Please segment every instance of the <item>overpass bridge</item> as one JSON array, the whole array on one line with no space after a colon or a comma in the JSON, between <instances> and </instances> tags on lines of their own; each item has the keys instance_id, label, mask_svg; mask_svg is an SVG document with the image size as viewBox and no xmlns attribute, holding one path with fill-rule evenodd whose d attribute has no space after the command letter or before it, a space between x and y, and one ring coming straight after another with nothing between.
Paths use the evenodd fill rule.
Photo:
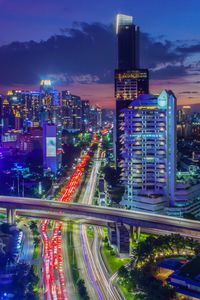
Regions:
<instances>
[{"instance_id":1,"label":"overpass bridge","mask_svg":"<svg viewBox=\"0 0 200 300\"><path fill-rule=\"evenodd\" d=\"M200 238L200 222L198 221L184 219L161 215L152 214L144 212L106 207L82 205L83 204L66 203L58 202L51 200L52 201L42 199L15 197L0 196L0 207L6 209L9 223L15 223L15 213L34 217L49 218L58 220L73 219L81 223L87 223L102 226L108 226L116 224L123 224L129 227L131 231L135 228L145 228L161 230L166 232L177 233Z\"/></svg>"}]
</instances>

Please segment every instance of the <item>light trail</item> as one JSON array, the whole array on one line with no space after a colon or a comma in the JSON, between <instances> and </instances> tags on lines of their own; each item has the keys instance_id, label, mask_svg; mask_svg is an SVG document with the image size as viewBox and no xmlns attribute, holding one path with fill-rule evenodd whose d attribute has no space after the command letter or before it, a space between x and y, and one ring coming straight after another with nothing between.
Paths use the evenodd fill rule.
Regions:
<instances>
[{"instance_id":1,"label":"light trail","mask_svg":"<svg viewBox=\"0 0 200 300\"><path fill-rule=\"evenodd\" d=\"M122 298L117 289L112 284L112 283L106 275L106 271L103 268L104 263L101 257L100 251L98 230L95 227L94 234L95 232L93 244L94 249L93 253L91 250L91 246L90 246L87 234L86 225L80 225L80 231L81 241L83 252L85 264L90 278L94 288L97 294L99 299L108 299L117 300ZM101 166L101 160L104 154L100 152L100 145L97 152L97 160L91 173L90 178L87 185L84 196L81 203L92 205L96 187L97 177L98 172ZM90 259L89 261L88 256Z\"/></svg>"},{"instance_id":2,"label":"light trail","mask_svg":"<svg viewBox=\"0 0 200 300\"><path fill-rule=\"evenodd\" d=\"M81 241L83 251L84 259L89 276L94 288L95 288L95 289L100 300L104 300L103 294L102 294L100 289L97 284L96 280L94 276L94 272L92 271L91 266L89 262L86 248L84 236L83 236L84 234L82 225L80 225L80 229ZM91 259L92 257L92 253L90 257Z\"/></svg>"},{"instance_id":3,"label":"light trail","mask_svg":"<svg viewBox=\"0 0 200 300\"><path fill-rule=\"evenodd\" d=\"M64 272L62 250L62 223L57 221L54 224L52 239L48 238L47 229L49 222L47 219L40 224L41 229L43 244L43 281L45 300L69 300L66 287L66 282ZM91 149L94 143L98 141L97 135L94 133L93 138L88 151L81 159L81 160L76 167L75 170L69 180L66 184L60 197L57 201L64 202L70 202L76 191L79 185L86 166L90 159L90 155Z\"/></svg>"}]
</instances>

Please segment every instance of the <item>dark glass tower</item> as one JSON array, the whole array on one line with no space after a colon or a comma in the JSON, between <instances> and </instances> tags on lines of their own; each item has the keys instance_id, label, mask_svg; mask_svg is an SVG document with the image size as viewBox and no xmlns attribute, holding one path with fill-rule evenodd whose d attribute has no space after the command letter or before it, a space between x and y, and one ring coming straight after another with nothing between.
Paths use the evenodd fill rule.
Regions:
<instances>
[{"instance_id":1,"label":"dark glass tower","mask_svg":"<svg viewBox=\"0 0 200 300\"><path fill-rule=\"evenodd\" d=\"M139 68L139 27L133 24L133 17L119 14L118 16L117 14L117 25L118 47L118 69L123 70L127 70L127 69L131 70L134 69Z\"/></svg>"},{"instance_id":2,"label":"dark glass tower","mask_svg":"<svg viewBox=\"0 0 200 300\"><path fill-rule=\"evenodd\" d=\"M147 69L139 69L139 27L133 24L133 17L125 15L120 14L117 15L116 30L118 42L118 68L115 72L115 87L116 109L115 132L115 151L116 165L119 176L123 179L124 159L123 161L124 145L124 114L123 109L128 108L132 101L142 94L149 94L149 74Z\"/></svg>"}]
</instances>

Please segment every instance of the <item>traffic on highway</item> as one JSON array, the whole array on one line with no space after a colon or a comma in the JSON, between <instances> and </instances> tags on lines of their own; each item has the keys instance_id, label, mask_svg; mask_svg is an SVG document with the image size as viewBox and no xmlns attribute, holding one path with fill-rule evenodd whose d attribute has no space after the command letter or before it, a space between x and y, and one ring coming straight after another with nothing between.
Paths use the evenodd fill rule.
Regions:
<instances>
[{"instance_id":1,"label":"traffic on highway","mask_svg":"<svg viewBox=\"0 0 200 300\"><path fill-rule=\"evenodd\" d=\"M41 222L41 234L43 246L43 286L45 298L47 300L69 300L66 287L66 280L64 272L63 260L62 251L62 223L58 221L54 222L52 237L48 232L48 228L49 220L45 220ZM84 175L85 168L88 163L90 159L90 151L93 144L97 141L97 137L98 136L94 135L88 151L87 153L82 156L72 175L65 185L58 200L60 202L70 202L80 184L83 173Z\"/></svg>"}]
</instances>

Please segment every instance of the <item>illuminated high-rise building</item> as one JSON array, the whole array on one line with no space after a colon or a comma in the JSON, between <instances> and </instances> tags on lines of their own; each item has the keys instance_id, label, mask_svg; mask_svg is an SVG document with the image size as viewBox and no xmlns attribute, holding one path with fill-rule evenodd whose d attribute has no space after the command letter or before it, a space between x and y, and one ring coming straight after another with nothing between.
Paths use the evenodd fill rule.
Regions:
<instances>
[{"instance_id":1,"label":"illuminated high-rise building","mask_svg":"<svg viewBox=\"0 0 200 300\"><path fill-rule=\"evenodd\" d=\"M22 113L24 123L24 127L32 126L38 126L39 122L40 103L40 92L36 91L22 91L21 94L23 110Z\"/></svg>"},{"instance_id":2,"label":"illuminated high-rise building","mask_svg":"<svg viewBox=\"0 0 200 300\"><path fill-rule=\"evenodd\" d=\"M128 108L124 109L124 118L125 128L123 157L125 166L124 171L124 181L126 190L122 204L131 209L151 212L156 213L163 213L164 207L169 205L174 206L176 183L176 99L173 93L170 91L163 90L159 96L150 95L150 94L141 95L130 104Z\"/></svg>"},{"instance_id":3,"label":"illuminated high-rise building","mask_svg":"<svg viewBox=\"0 0 200 300\"><path fill-rule=\"evenodd\" d=\"M100 130L102 126L102 112L101 108L97 105L92 105L90 108L90 112L89 121L90 125L89 128L90 126L90 131L96 132Z\"/></svg>"},{"instance_id":4,"label":"illuminated high-rise building","mask_svg":"<svg viewBox=\"0 0 200 300\"><path fill-rule=\"evenodd\" d=\"M7 94L7 100L9 103L10 108L12 111L9 121L9 126L12 128L18 129L16 127L27 130L28 127L33 126L38 126L39 122L40 100L40 92L34 91L14 90L10 90ZM6 100L5 103L6 104Z\"/></svg>"},{"instance_id":5,"label":"illuminated high-rise building","mask_svg":"<svg viewBox=\"0 0 200 300\"><path fill-rule=\"evenodd\" d=\"M64 91L62 91L62 113L63 125L65 129L72 129L73 127L73 111L72 107L73 107L71 99L71 95L70 91L66 90Z\"/></svg>"},{"instance_id":6,"label":"illuminated high-rise building","mask_svg":"<svg viewBox=\"0 0 200 300\"><path fill-rule=\"evenodd\" d=\"M139 95L142 94L147 93L148 90L149 92L149 77L148 70L146 69L136 69L132 70L116 70L115 73L115 96L117 101L123 100L130 101L131 101Z\"/></svg>"},{"instance_id":7,"label":"illuminated high-rise building","mask_svg":"<svg viewBox=\"0 0 200 300\"><path fill-rule=\"evenodd\" d=\"M57 115L58 117L61 113L57 114L58 109L56 108L61 105L60 98L60 94L58 90L53 89L52 84L50 80L42 80L40 83L40 120L41 126L44 122L49 121L54 122Z\"/></svg>"},{"instance_id":8,"label":"illuminated high-rise building","mask_svg":"<svg viewBox=\"0 0 200 300\"><path fill-rule=\"evenodd\" d=\"M82 128L82 104L81 99L80 97L75 95L71 95L72 100L73 104L73 128L80 131Z\"/></svg>"},{"instance_id":9,"label":"illuminated high-rise building","mask_svg":"<svg viewBox=\"0 0 200 300\"><path fill-rule=\"evenodd\" d=\"M90 110L90 104L89 100L82 100L82 129L83 131L87 131L89 130L89 126Z\"/></svg>"},{"instance_id":10,"label":"illuminated high-rise building","mask_svg":"<svg viewBox=\"0 0 200 300\"><path fill-rule=\"evenodd\" d=\"M120 14L117 16L116 29L118 41L118 68L115 72L115 86L116 108L115 133L115 150L116 164L119 175L123 175L123 171L124 167L123 158L122 154L124 145L124 116L123 109L128 107L135 98L142 94L147 94L149 91L149 75L147 69L139 69L139 27L133 24L133 17Z\"/></svg>"},{"instance_id":11,"label":"illuminated high-rise building","mask_svg":"<svg viewBox=\"0 0 200 300\"><path fill-rule=\"evenodd\" d=\"M80 97L75 95L72 95L67 89L66 91L62 91L62 107L63 123L65 128L71 130L80 131L82 128L82 102Z\"/></svg>"}]
</instances>

